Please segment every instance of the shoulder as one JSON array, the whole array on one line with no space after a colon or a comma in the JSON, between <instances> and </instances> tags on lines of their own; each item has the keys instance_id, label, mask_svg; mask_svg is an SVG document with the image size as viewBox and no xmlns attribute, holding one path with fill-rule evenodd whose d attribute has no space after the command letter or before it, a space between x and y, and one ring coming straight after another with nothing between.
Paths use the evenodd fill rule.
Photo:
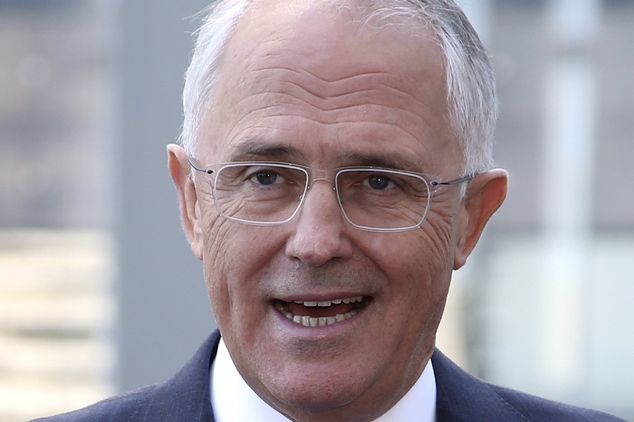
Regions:
<instances>
[{"instance_id":1,"label":"shoulder","mask_svg":"<svg viewBox=\"0 0 634 422\"><path fill-rule=\"evenodd\" d=\"M42 422L54 422L58 421L71 422L93 421L100 422L119 420L132 421L147 421L151 420L172 421L204 421L213 420L213 413L210 400L209 368L215 356L220 336L217 331L210 336L193 357L175 376L163 383L146 387L104 400L82 409L38 420Z\"/></svg>"},{"instance_id":2,"label":"shoulder","mask_svg":"<svg viewBox=\"0 0 634 422\"><path fill-rule=\"evenodd\" d=\"M581 421L604 422L613 422L622 421L622 419L616 417L605 413L593 410L569 405L545 399L510 389L490 384L486 384L506 403L530 421L564 421L577 422Z\"/></svg>"},{"instance_id":3,"label":"shoulder","mask_svg":"<svg viewBox=\"0 0 634 422\"><path fill-rule=\"evenodd\" d=\"M483 421L498 420L524 422L530 421L577 422L587 421L598 422L616 422L622 420L613 416L600 412L568 405L548 400L486 382L475 377L460 368L440 352L435 350L432 360L437 387L437 407L438 421L446 422L463 421Z\"/></svg>"},{"instance_id":4,"label":"shoulder","mask_svg":"<svg viewBox=\"0 0 634 422\"><path fill-rule=\"evenodd\" d=\"M63 421L68 422L93 421L98 422L102 421L123 420L135 420L135 414L140 413L143 408L148 406L155 394L156 386L153 386L145 387L125 394L109 398L82 409L45 418L36 420L36 421L49 422Z\"/></svg>"}]
</instances>

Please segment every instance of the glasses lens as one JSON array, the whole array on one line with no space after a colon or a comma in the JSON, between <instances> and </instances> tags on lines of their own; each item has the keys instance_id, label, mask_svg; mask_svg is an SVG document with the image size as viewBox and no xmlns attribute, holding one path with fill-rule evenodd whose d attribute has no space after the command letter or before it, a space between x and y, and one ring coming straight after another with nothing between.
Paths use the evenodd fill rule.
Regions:
<instances>
[{"instance_id":1,"label":"glasses lens","mask_svg":"<svg viewBox=\"0 0 634 422\"><path fill-rule=\"evenodd\" d=\"M378 171L374 169L346 169L339 172L336 177L336 186L340 203L345 216L350 223L360 228L393 230L411 228L422 224L429 205L430 191L427 183L423 178L398 171Z\"/></svg>"},{"instance_id":2,"label":"glasses lens","mask_svg":"<svg viewBox=\"0 0 634 422\"><path fill-rule=\"evenodd\" d=\"M230 164L221 168L216 175L214 192L216 205L220 213L226 217L243 222L262 223L280 223L290 220L296 212L307 187L307 173L304 169L277 164L253 163Z\"/></svg>"}]
</instances>

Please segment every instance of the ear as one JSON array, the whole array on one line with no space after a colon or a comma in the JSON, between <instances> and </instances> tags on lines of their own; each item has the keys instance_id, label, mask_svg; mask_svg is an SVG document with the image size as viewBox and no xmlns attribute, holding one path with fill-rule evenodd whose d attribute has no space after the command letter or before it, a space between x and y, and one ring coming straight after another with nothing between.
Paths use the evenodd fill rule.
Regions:
<instances>
[{"instance_id":1,"label":"ear","mask_svg":"<svg viewBox=\"0 0 634 422\"><path fill-rule=\"evenodd\" d=\"M188 153L181 147L171 143L167 148L168 154L168 168L178 193L181 218L184 231L191 248L193 252L198 259L202 260L203 240L199 208L196 189L191 174Z\"/></svg>"},{"instance_id":2,"label":"ear","mask_svg":"<svg viewBox=\"0 0 634 422\"><path fill-rule=\"evenodd\" d=\"M477 175L470 183L461 206L459 225L454 256L454 270L461 268L475 247L488 221L501 205L506 197L508 182L508 173L501 169L495 169Z\"/></svg>"}]
</instances>

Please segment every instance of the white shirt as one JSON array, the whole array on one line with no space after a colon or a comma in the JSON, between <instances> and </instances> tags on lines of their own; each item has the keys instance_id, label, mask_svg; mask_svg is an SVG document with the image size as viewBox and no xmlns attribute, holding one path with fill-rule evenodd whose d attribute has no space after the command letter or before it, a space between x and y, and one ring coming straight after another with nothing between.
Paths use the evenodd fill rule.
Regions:
<instances>
[{"instance_id":1,"label":"white shirt","mask_svg":"<svg viewBox=\"0 0 634 422\"><path fill-rule=\"evenodd\" d=\"M287 418L264 402L246 383L237 370L222 339L221 338L216 357L210 371L211 401L216 422L234 422L239 421L262 422L288 422ZM377 422L411 422L415 421L434 422L436 410L436 384L432 364L430 360L417 382L391 409L374 421Z\"/></svg>"}]
</instances>

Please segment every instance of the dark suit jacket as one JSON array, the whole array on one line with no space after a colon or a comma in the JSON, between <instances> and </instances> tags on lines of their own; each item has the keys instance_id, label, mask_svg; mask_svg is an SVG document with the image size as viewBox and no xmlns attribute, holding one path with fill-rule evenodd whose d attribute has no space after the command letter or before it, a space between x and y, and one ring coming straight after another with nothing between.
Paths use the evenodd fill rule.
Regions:
<instances>
[{"instance_id":1,"label":"dark suit jacket","mask_svg":"<svg viewBox=\"0 0 634 422\"><path fill-rule=\"evenodd\" d=\"M507 422L524 421L569 422L588 421L597 422L621 420L602 413L560 404L487 383L474 377L461 369L436 349L432 359L437 385L437 422L465 421L474 422L485 422L500 421ZM84 409L44 419L49 422L56 421L72 422L87 421L120 421L203 422L214 421L210 398L209 368L216 354L220 336L219 332L215 331L186 365L171 379L164 383L144 388L102 401Z\"/></svg>"}]
</instances>

